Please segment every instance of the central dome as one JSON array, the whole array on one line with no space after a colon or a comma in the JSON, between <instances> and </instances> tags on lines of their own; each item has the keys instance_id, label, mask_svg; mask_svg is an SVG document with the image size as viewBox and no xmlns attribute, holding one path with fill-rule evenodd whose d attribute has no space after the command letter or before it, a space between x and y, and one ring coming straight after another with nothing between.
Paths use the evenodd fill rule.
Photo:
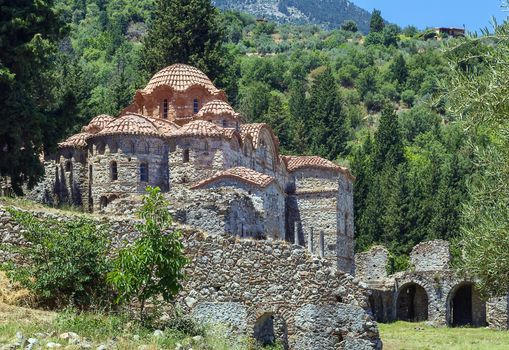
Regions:
<instances>
[{"instance_id":1,"label":"central dome","mask_svg":"<svg viewBox=\"0 0 509 350\"><path fill-rule=\"evenodd\" d=\"M211 80L201 71L195 67L183 64L175 64L162 69L152 77L147 85L144 89L145 92L150 92L160 86L169 86L176 91L183 92L194 86L200 86L205 88L212 94L218 93L220 91L213 84Z\"/></svg>"}]
</instances>

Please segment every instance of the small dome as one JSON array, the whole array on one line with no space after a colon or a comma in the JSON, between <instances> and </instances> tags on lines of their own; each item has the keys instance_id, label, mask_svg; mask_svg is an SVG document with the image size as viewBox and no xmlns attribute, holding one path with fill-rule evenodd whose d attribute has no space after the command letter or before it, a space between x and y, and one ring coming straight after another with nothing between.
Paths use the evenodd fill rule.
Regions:
<instances>
[{"instance_id":1,"label":"small dome","mask_svg":"<svg viewBox=\"0 0 509 350\"><path fill-rule=\"evenodd\" d=\"M173 122L167 120L155 118L149 118L152 123L157 127L160 133L166 136L169 136L180 129L180 126L176 124Z\"/></svg>"},{"instance_id":2,"label":"small dome","mask_svg":"<svg viewBox=\"0 0 509 350\"><path fill-rule=\"evenodd\" d=\"M60 148L64 148L68 147L73 148L82 148L86 147L87 144L86 139L91 136L91 134L86 132L82 132L77 134L76 134L69 137L69 138L62 142L58 144L59 149Z\"/></svg>"},{"instance_id":3,"label":"small dome","mask_svg":"<svg viewBox=\"0 0 509 350\"><path fill-rule=\"evenodd\" d=\"M225 136L221 128L220 128L213 123L207 121L201 120L196 120L186 124L180 129L172 134L172 136L177 137L184 137L191 136L198 137L202 136L207 137L221 137Z\"/></svg>"},{"instance_id":4,"label":"small dome","mask_svg":"<svg viewBox=\"0 0 509 350\"><path fill-rule=\"evenodd\" d=\"M85 132L96 133L103 129L110 123L116 119L110 115L102 114L90 120L89 124L81 130Z\"/></svg>"},{"instance_id":5,"label":"small dome","mask_svg":"<svg viewBox=\"0 0 509 350\"><path fill-rule=\"evenodd\" d=\"M174 64L163 69L156 73L151 79L143 91L146 92L150 92L160 86L169 86L176 91L183 92L194 86L201 86L207 89L210 93L215 94L221 91L215 87L210 79L201 71L195 67L183 64Z\"/></svg>"},{"instance_id":6,"label":"small dome","mask_svg":"<svg viewBox=\"0 0 509 350\"><path fill-rule=\"evenodd\" d=\"M145 117L137 114L127 114L123 116L116 119L110 123L102 130L97 134L98 136L113 135L140 135L161 136L161 134L157 128L152 121Z\"/></svg>"},{"instance_id":7,"label":"small dome","mask_svg":"<svg viewBox=\"0 0 509 350\"><path fill-rule=\"evenodd\" d=\"M196 115L197 118L202 118L206 116L217 116L228 115L234 118L238 118L239 114L235 112L233 108L227 102L220 100L213 100L213 101L206 103L200 110Z\"/></svg>"}]
</instances>

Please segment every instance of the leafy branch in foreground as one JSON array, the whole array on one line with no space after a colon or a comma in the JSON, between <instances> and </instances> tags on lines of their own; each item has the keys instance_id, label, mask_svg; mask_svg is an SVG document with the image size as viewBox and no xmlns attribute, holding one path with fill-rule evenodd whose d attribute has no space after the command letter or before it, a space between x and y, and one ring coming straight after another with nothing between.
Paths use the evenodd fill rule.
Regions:
<instances>
[{"instance_id":1,"label":"leafy branch in foreground","mask_svg":"<svg viewBox=\"0 0 509 350\"><path fill-rule=\"evenodd\" d=\"M144 310L148 299L161 295L166 302L170 301L182 288L181 282L184 278L184 268L187 262L184 252L180 231L171 230L172 218L168 211L168 203L157 187L153 188L149 186L138 214L142 222L135 227L140 235L132 244L122 249L114 263L114 270L108 274L108 281L119 291L117 302L129 302L135 298L139 302L140 308L139 312L140 322L144 320Z\"/></svg>"},{"instance_id":2,"label":"leafy branch in foreground","mask_svg":"<svg viewBox=\"0 0 509 350\"><path fill-rule=\"evenodd\" d=\"M463 250L463 268L479 280L478 286L483 296L506 295L509 285L509 105L509 22L499 26L495 24L495 33L479 38L467 39L460 45L456 46L449 51L450 63L452 70L452 77L443 87L450 112L463 120L471 146L474 151L477 175L471 178L468 184L470 199L463 209L462 239L461 243Z\"/></svg>"}]
</instances>

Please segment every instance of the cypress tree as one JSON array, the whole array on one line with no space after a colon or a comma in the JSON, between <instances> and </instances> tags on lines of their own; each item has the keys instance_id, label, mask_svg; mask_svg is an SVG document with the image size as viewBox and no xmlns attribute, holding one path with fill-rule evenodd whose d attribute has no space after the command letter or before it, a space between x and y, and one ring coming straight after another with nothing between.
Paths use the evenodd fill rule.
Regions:
<instances>
[{"instance_id":1,"label":"cypress tree","mask_svg":"<svg viewBox=\"0 0 509 350\"><path fill-rule=\"evenodd\" d=\"M294 81L290 87L288 105L289 103L289 110L293 125L291 139L292 137L292 150L296 153L300 154L307 153L308 147L308 128L307 124L308 112L308 106L306 98L306 86L304 82L300 81Z\"/></svg>"},{"instance_id":2,"label":"cypress tree","mask_svg":"<svg viewBox=\"0 0 509 350\"><path fill-rule=\"evenodd\" d=\"M384 21L381 15L381 11L376 9L374 9L371 17L370 24L370 32L382 32L385 26Z\"/></svg>"},{"instance_id":3,"label":"cypress tree","mask_svg":"<svg viewBox=\"0 0 509 350\"><path fill-rule=\"evenodd\" d=\"M310 114L309 118L311 135L311 147L313 152L329 159L335 159L345 151L348 132L346 126L346 119L338 92L338 88L333 76L330 67L327 67L324 72L318 75L315 79L311 89L309 104L309 110Z\"/></svg>"},{"instance_id":4,"label":"cypress tree","mask_svg":"<svg viewBox=\"0 0 509 350\"><path fill-rule=\"evenodd\" d=\"M275 134L279 139L281 148L284 151L288 151L291 146L290 139L288 110L283 104L281 96L272 92L269 99L269 105L268 110L264 119L270 125L273 130Z\"/></svg>"},{"instance_id":5,"label":"cypress tree","mask_svg":"<svg viewBox=\"0 0 509 350\"><path fill-rule=\"evenodd\" d=\"M195 66L201 70L213 80L221 80L226 68L225 58L228 54L223 44L223 33L218 10L212 5L210 0L158 0L152 24L143 42L142 59L141 66L148 76L169 65L177 63L189 64Z\"/></svg>"},{"instance_id":6,"label":"cypress tree","mask_svg":"<svg viewBox=\"0 0 509 350\"><path fill-rule=\"evenodd\" d=\"M403 144L398 119L391 106L387 104L382 111L379 126L375 136L374 163L374 167L377 171L381 169L388 164L391 167L395 167L404 161Z\"/></svg>"}]
</instances>

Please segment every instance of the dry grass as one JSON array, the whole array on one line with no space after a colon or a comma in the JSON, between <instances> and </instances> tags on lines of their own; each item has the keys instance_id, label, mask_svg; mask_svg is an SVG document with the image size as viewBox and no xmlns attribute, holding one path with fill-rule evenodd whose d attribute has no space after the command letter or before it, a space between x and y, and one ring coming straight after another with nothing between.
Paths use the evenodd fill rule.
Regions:
<instances>
[{"instance_id":1,"label":"dry grass","mask_svg":"<svg viewBox=\"0 0 509 350\"><path fill-rule=\"evenodd\" d=\"M34 304L34 299L28 290L22 288L17 284L10 281L3 271L0 271L0 304L4 304L16 306L30 306Z\"/></svg>"},{"instance_id":2,"label":"dry grass","mask_svg":"<svg viewBox=\"0 0 509 350\"><path fill-rule=\"evenodd\" d=\"M382 340L384 344L384 350L496 350L509 349L509 332L505 331L497 331L484 328L436 328L427 326L423 323L396 322L389 324L380 324L380 331Z\"/></svg>"}]
</instances>

